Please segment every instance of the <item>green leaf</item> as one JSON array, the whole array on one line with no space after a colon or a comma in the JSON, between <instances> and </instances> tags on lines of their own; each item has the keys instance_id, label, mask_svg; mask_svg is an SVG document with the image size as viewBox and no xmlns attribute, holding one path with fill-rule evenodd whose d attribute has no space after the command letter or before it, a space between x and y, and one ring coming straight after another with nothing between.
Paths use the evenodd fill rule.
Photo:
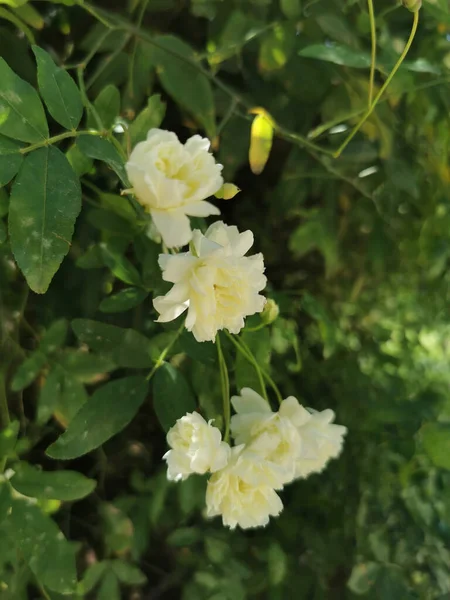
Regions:
<instances>
[{"instance_id":1,"label":"green leaf","mask_svg":"<svg viewBox=\"0 0 450 600\"><path fill-rule=\"evenodd\" d=\"M301 7L300 0L280 0L280 5L281 9L285 16L289 19L296 19L300 17L301 13Z\"/></svg>"},{"instance_id":2,"label":"green leaf","mask_svg":"<svg viewBox=\"0 0 450 600\"><path fill-rule=\"evenodd\" d=\"M380 571L380 565L373 562L359 564L354 566L349 580L347 585L352 592L356 594L361 595L368 593L374 584Z\"/></svg>"},{"instance_id":3,"label":"green leaf","mask_svg":"<svg viewBox=\"0 0 450 600\"><path fill-rule=\"evenodd\" d=\"M275 586L280 585L286 578L288 566L287 556L280 544L276 542L272 542L269 547L268 552L268 574L271 584Z\"/></svg>"},{"instance_id":4,"label":"green leaf","mask_svg":"<svg viewBox=\"0 0 450 600\"><path fill-rule=\"evenodd\" d=\"M207 134L211 139L215 137L216 132L214 102L211 84L205 75L201 73L199 69L194 66L197 61L193 49L179 38L171 35L165 35L154 38L154 46L153 61L156 67L160 81L166 92L182 107L192 114L204 128Z\"/></svg>"},{"instance_id":5,"label":"green leaf","mask_svg":"<svg viewBox=\"0 0 450 600\"><path fill-rule=\"evenodd\" d=\"M171 546L180 547L193 545L202 539L202 535L201 531L197 528L193 527L186 527L184 528L177 529L170 534L167 539L167 543Z\"/></svg>"},{"instance_id":6,"label":"green leaf","mask_svg":"<svg viewBox=\"0 0 450 600\"><path fill-rule=\"evenodd\" d=\"M20 365L15 374L11 383L11 389L14 391L20 391L29 386L38 376L48 361L48 357L39 350L35 352Z\"/></svg>"},{"instance_id":7,"label":"green leaf","mask_svg":"<svg viewBox=\"0 0 450 600\"><path fill-rule=\"evenodd\" d=\"M53 322L41 339L39 346L39 350L45 354L51 354L60 348L64 343L66 339L69 325L67 319L60 319Z\"/></svg>"},{"instance_id":8,"label":"green leaf","mask_svg":"<svg viewBox=\"0 0 450 600\"><path fill-rule=\"evenodd\" d=\"M8 214L9 208L9 196L5 189L0 188L0 217L3 217Z\"/></svg>"},{"instance_id":9,"label":"green leaf","mask_svg":"<svg viewBox=\"0 0 450 600\"><path fill-rule=\"evenodd\" d=\"M80 177L90 172L93 166L93 160L88 157L82 153L78 146L74 143L66 153L66 157L71 166L76 174Z\"/></svg>"},{"instance_id":10,"label":"green leaf","mask_svg":"<svg viewBox=\"0 0 450 600\"><path fill-rule=\"evenodd\" d=\"M153 404L155 412L162 427L166 431L172 427L176 421L188 412L194 411L196 407L196 402L189 385L180 371L176 369L169 363L164 363L156 372L153 379Z\"/></svg>"},{"instance_id":11,"label":"green leaf","mask_svg":"<svg viewBox=\"0 0 450 600\"><path fill-rule=\"evenodd\" d=\"M47 455L53 458L67 460L79 457L97 448L126 427L134 417L147 396L148 384L144 377L135 377L125 378L108 383L99 388L74 417L65 433L47 449Z\"/></svg>"},{"instance_id":12,"label":"green leaf","mask_svg":"<svg viewBox=\"0 0 450 600\"><path fill-rule=\"evenodd\" d=\"M124 160L115 147L111 142L103 138L97 136L87 135L83 135L78 138L77 145L83 154L90 158L100 160L106 163L117 175L126 188L130 187L126 173L124 164Z\"/></svg>"},{"instance_id":13,"label":"green leaf","mask_svg":"<svg viewBox=\"0 0 450 600\"><path fill-rule=\"evenodd\" d=\"M20 427L19 421L11 421L8 426L1 430L0 431L0 460L13 455L16 446L17 438Z\"/></svg>"},{"instance_id":14,"label":"green leaf","mask_svg":"<svg viewBox=\"0 0 450 600\"><path fill-rule=\"evenodd\" d=\"M0 524L7 518L12 502L10 490L9 486L5 479L0 482Z\"/></svg>"},{"instance_id":15,"label":"green leaf","mask_svg":"<svg viewBox=\"0 0 450 600\"><path fill-rule=\"evenodd\" d=\"M450 425L439 423L426 423L420 430L420 437L424 448L434 465L440 468L450 470Z\"/></svg>"},{"instance_id":16,"label":"green leaf","mask_svg":"<svg viewBox=\"0 0 450 600\"><path fill-rule=\"evenodd\" d=\"M125 584L130 585L143 585L147 580L146 576L145 576L140 569L135 566L128 563L123 560L118 559L110 561L110 565L112 570L120 581Z\"/></svg>"},{"instance_id":17,"label":"green leaf","mask_svg":"<svg viewBox=\"0 0 450 600\"><path fill-rule=\"evenodd\" d=\"M105 244L100 245L104 262L115 276L117 278L127 284L139 286L141 283L141 278L138 271L130 261L124 256L114 252Z\"/></svg>"},{"instance_id":18,"label":"green leaf","mask_svg":"<svg viewBox=\"0 0 450 600\"><path fill-rule=\"evenodd\" d=\"M61 378L61 388L54 411L54 415L61 424L66 427L84 404L89 400L84 386L72 375L60 368Z\"/></svg>"},{"instance_id":19,"label":"green leaf","mask_svg":"<svg viewBox=\"0 0 450 600\"><path fill-rule=\"evenodd\" d=\"M129 126L129 132L132 146L146 139L147 134L150 129L159 127L161 124L164 118L166 110L166 104L161 101L161 96L157 94L150 97L146 107Z\"/></svg>"},{"instance_id":20,"label":"green leaf","mask_svg":"<svg viewBox=\"0 0 450 600\"><path fill-rule=\"evenodd\" d=\"M120 93L117 87L113 85L107 85L100 93L94 102L94 107L102 123L103 127L107 130L111 129L120 113L121 99ZM88 115L87 125L88 127L97 128L97 124L91 113Z\"/></svg>"},{"instance_id":21,"label":"green leaf","mask_svg":"<svg viewBox=\"0 0 450 600\"><path fill-rule=\"evenodd\" d=\"M48 128L44 110L38 95L32 86L17 76L10 68L3 58L0 58L0 133L12 138L26 142L39 142L48 137Z\"/></svg>"},{"instance_id":22,"label":"green leaf","mask_svg":"<svg viewBox=\"0 0 450 600\"><path fill-rule=\"evenodd\" d=\"M110 296L102 301L99 308L102 312L109 313L125 312L141 304L148 296L148 292L144 290L136 288L127 288L120 291L116 294Z\"/></svg>"},{"instance_id":23,"label":"green leaf","mask_svg":"<svg viewBox=\"0 0 450 600\"><path fill-rule=\"evenodd\" d=\"M134 368L146 368L151 366L153 362L150 356L151 341L146 337L133 329L126 329L91 320L83 319L77 319L72 322L72 327L75 334L81 342L86 344L92 349L110 357L119 366Z\"/></svg>"},{"instance_id":24,"label":"green leaf","mask_svg":"<svg viewBox=\"0 0 450 600\"><path fill-rule=\"evenodd\" d=\"M18 151L22 146L22 144L0 135L0 187L4 186L9 183L19 170L23 160L23 155Z\"/></svg>"},{"instance_id":25,"label":"green leaf","mask_svg":"<svg viewBox=\"0 0 450 600\"><path fill-rule=\"evenodd\" d=\"M121 596L119 582L116 575L112 571L108 571L105 576L96 597L97 600L120 600Z\"/></svg>"},{"instance_id":26,"label":"green leaf","mask_svg":"<svg viewBox=\"0 0 450 600\"><path fill-rule=\"evenodd\" d=\"M115 369L116 365L109 356L98 355L84 351L69 351L61 357L59 361L64 370L82 383L92 383L101 376Z\"/></svg>"},{"instance_id":27,"label":"green leaf","mask_svg":"<svg viewBox=\"0 0 450 600\"><path fill-rule=\"evenodd\" d=\"M57 66L49 54L44 50L37 46L32 46L37 62L38 82L40 93L52 117L60 124L67 129L71 130L77 128L80 122L83 112L83 105L80 92L75 83L67 71Z\"/></svg>"},{"instance_id":28,"label":"green leaf","mask_svg":"<svg viewBox=\"0 0 450 600\"><path fill-rule=\"evenodd\" d=\"M21 499L13 501L11 514L8 521L11 532L11 539L40 583L51 590L63 594L73 592L76 583L75 547L67 541L52 519L43 513L39 507Z\"/></svg>"},{"instance_id":29,"label":"green leaf","mask_svg":"<svg viewBox=\"0 0 450 600\"><path fill-rule=\"evenodd\" d=\"M17 7L14 11L19 18L30 26L38 30L43 29L45 22L43 18L39 12L35 8L29 4L24 4L23 6Z\"/></svg>"},{"instance_id":30,"label":"green leaf","mask_svg":"<svg viewBox=\"0 0 450 600\"><path fill-rule=\"evenodd\" d=\"M333 63L339 65L362 69L370 68L371 60L369 55L359 50L354 50L351 48L341 44L331 44L327 45L323 44L315 44L299 50L299 55L304 57L311 58Z\"/></svg>"},{"instance_id":31,"label":"green leaf","mask_svg":"<svg viewBox=\"0 0 450 600\"><path fill-rule=\"evenodd\" d=\"M181 347L186 354L195 360L211 366L217 365L217 350L215 344L211 342L197 342L192 334L185 330L180 337L180 343Z\"/></svg>"},{"instance_id":32,"label":"green leaf","mask_svg":"<svg viewBox=\"0 0 450 600\"><path fill-rule=\"evenodd\" d=\"M57 368L53 368L48 375L40 391L37 408L36 419L37 424L42 425L46 423L52 416L58 404L62 389L62 377L61 370Z\"/></svg>"},{"instance_id":33,"label":"green leaf","mask_svg":"<svg viewBox=\"0 0 450 600\"><path fill-rule=\"evenodd\" d=\"M20 493L29 497L41 499L54 499L62 501L74 501L85 497L92 493L96 486L96 481L88 478L81 474L75 471L43 471L25 462L20 462L14 466L15 475L10 480L12 486Z\"/></svg>"},{"instance_id":34,"label":"green leaf","mask_svg":"<svg viewBox=\"0 0 450 600\"><path fill-rule=\"evenodd\" d=\"M57 148L50 146L32 152L26 157L13 187L10 200L9 221L9 230L13 254L31 289L37 293L45 293L53 277L70 247L76 219L81 209L81 191L79 181L66 158Z\"/></svg>"},{"instance_id":35,"label":"green leaf","mask_svg":"<svg viewBox=\"0 0 450 600\"><path fill-rule=\"evenodd\" d=\"M93 590L103 576L108 567L108 563L105 561L97 562L89 566L84 574L81 582L79 583L78 590L80 594L86 594Z\"/></svg>"}]
</instances>

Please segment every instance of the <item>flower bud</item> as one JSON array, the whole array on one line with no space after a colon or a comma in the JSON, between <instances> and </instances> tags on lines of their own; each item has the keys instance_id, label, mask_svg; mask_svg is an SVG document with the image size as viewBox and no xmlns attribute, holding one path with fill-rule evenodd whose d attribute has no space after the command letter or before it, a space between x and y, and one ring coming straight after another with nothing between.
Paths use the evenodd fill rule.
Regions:
<instances>
[{"instance_id":1,"label":"flower bud","mask_svg":"<svg viewBox=\"0 0 450 600\"><path fill-rule=\"evenodd\" d=\"M265 325L269 325L277 319L279 315L279 308L276 302L272 299L268 299L263 310L261 314L261 319Z\"/></svg>"},{"instance_id":2,"label":"flower bud","mask_svg":"<svg viewBox=\"0 0 450 600\"><path fill-rule=\"evenodd\" d=\"M402 0L402 3L405 8L414 13L419 11L422 5L422 0Z\"/></svg>"},{"instance_id":3,"label":"flower bud","mask_svg":"<svg viewBox=\"0 0 450 600\"><path fill-rule=\"evenodd\" d=\"M226 183L216 192L215 197L219 199L229 200L233 198L241 191L235 184L230 183Z\"/></svg>"}]
</instances>

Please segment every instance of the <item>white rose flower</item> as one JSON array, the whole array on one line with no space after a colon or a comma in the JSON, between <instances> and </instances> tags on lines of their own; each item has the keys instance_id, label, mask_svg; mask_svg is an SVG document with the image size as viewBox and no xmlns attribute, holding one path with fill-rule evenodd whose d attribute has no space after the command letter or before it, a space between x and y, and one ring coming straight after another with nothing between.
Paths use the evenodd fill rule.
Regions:
<instances>
[{"instance_id":1,"label":"white rose flower","mask_svg":"<svg viewBox=\"0 0 450 600\"><path fill-rule=\"evenodd\" d=\"M208 482L206 497L207 516L212 517L221 515L224 525L233 529L238 526L244 529L268 525L270 516L278 516L284 508L281 500L270 484L271 478L270 472L267 473L267 482L264 484L264 469L259 470L259 484L250 483L247 475L255 472L254 456L247 453L243 445L232 448L232 453L228 466L213 475Z\"/></svg>"},{"instance_id":2,"label":"white rose flower","mask_svg":"<svg viewBox=\"0 0 450 600\"><path fill-rule=\"evenodd\" d=\"M248 449L269 461L267 468L276 466L285 473L281 483L286 484L294 479L322 471L330 459L335 458L340 454L343 444L343 437L347 431L346 427L333 424L334 412L328 409L320 412L305 408L292 396L282 401L278 413L273 413L268 404L259 394L248 388L244 388L239 396L232 397L231 401L237 414L231 418L231 431L237 444L245 443ZM276 477L277 472L273 471L273 476ZM291 432L295 429L295 435Z\"/></svg>"},{"instance_id":3,"label":"white rose flower","mask_svg":"<svg viewBox=\"0 0 450 600\"><path fill-rule=\"evenodd\" d=\"M240 396L235 396L230 399L236 414L231 419L231 432L237 444L246 444L248 451L261 457L266 463L266 468L271 470L273 479L282 485L288 483L294 479L295 475L296 461L301 451L301 438L295 425L280 412L274 413L267 402L260 395L250 388L242 388Z\"/></svg>"},{"instance_id":4,"label":"white rose flower","mask_svg":"<svg viewBox=\"0 0 450 600\"><path fill-rule=\"evenodd\" d=\"M188 216L203 217L220 214L219 208L204 200L216 193L224 183L221 175L222 165L216 163L214 157L208 151L211 143L198 135L192 136L184 145L179 141L175 133L159 129L152 129L148 132L147 140L137 144L133 150L126 165L128 177L134 189L136 199L151 215L154 223L167 247L185 246L193 238Z\"/></svg>"},{"instance_id":5,"label":"white rose flower","mask_svg":"<svg viewBox=\"0 0 450 600\"><path fill-rule=\"evenodd\" d=\"M176 424L170 429L167 435L167 441L171 449L162 457L167 461L168 471L167 475L169 480L177 481L186 479L191 473L203 474L207 472L214 472L224 468L227 464L230 451L229 445L221 439L221 433L219 429L206 422L198 412L189 413L177 420Z\"/></svg>"},{"instance_id":6,"label":"white rose flower","mask_svg":"<svg viewBox=\"0 0 450 600\"><path fill-rule=\"evenodd\" d=\"M175 319L187 309L186 328L192 332L197 341L214 341L218 330L226 329L232 333L238 333L244 325L244 317L263 311L266 299L257 293L265 287L264 264L262 254L244 256L253 244L253 235L251 231L240 233L235 226L228 226L221 222L215 222L204 235L198 230L194 231L190 252L173 255L160 254L159 263L163 273L163 279L175 284L168 293L153 300L154 307L160 315L157 322L167 322Z\"/></svg>"},{"instance_id":7,"label":"white rose flower","mask_svg":"<svg viewBox=\"0 0 450 600\"><path fill-rule=\"evenodd\" d=\"M319 412L309 409L310 413L310 419L304 424L297 429L302 440L302 451L300 456L296 463L296 478L304 478L313 473L319 473L324 469L330 460L339 456L343 448L344 436L347 432L347 428L333 423L335 415L333 411L329 409Z\"/></svg>"}]
</instances>

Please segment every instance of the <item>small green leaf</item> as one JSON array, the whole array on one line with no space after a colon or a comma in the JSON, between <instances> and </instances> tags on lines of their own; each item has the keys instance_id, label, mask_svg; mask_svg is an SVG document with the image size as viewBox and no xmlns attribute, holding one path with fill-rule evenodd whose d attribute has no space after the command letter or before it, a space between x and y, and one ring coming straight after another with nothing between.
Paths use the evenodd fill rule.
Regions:
<instances>
[{"instance_id":1,"label":"small green leaf","mask_svg":"<svg viewBox=\"0 0 450 600\"><path fill-rule=\"evenodd\" d=\"M147 580L146 576L142 572L140 569L135 566L128 563L123 560L118 559L110 561L111 568L119 580L123 583L129 585L143 585Z\"/></svg>"},{"instance_id":2,"label":"small green leaf","mask_svg":"<svg viewBox=\"0 0 450 600\"><path fill-rule=\"evenodd\" d=\"M111 129L120 113L121 99L120 93L117 87L113 85L107 85L100 93L94 102L94 107L100 119L104 129L108 130ZM97 124L91 113L89 114L87 122L87 127L97 128Z\"/></svg>"},{"instance_id":3,"label":"small green leaf","mask_svg":"<svg viewBox=\"0 0 450 600\"><path fill-rule=\"evenodd\" d=\"M311 58L333 63L339 65L362 69L366 69L370 67L371 61L370 56L364 52L339 44L331 44L327 45L323 44L315 44L299 50L299 55L304 57Z\"/></svg>"},{"instance_id":4,"label":"small green leaf","mask_svg":"<svg viewBox=\"0 0 450 600\"><path fill-rule=\"evenodd\" d=\"M79 593L83 595L88 593L93 590L103 576L105 572L108 567L108 564L105 560L101 562L97 562L89 566L84 574L82 579L79 584L78 589Z\"/></svg>"},{"instance_id":5,"label":"small green leaf","mask_svg":"<svg viewBox=\"0 0 450 600\"><path fill-rule=\"evenodd\" d=\"M197 342L192 334L185 330L180 337L180 343L181 347L186 354L195 360L211 366L216 365L217 361L217 350L215 344L211 342Z\"/></svg>"},{"instance_id":6,"label":"small green leaf","mask_svg":"<svg viewBox=\"0 0 450 600\"><path fill-rule=\"evenodd\" d=\"M146 107L129 126L129 132L132 146L146 139L147 134L150 129L159 127L161 124L164 118L166 110L166 104L161 101L161 96L157 94L152 96L148 99L148 103Z\"/></svg>"},{"instance_id":7,"label":"small green leaf","mask_svg":"<svg viewBox=\"0 0 450 600\"><path fill-rule=\"evenodd\" d=\"M78 146L74 143L66 153L66 157L68 161L72 167L75 173L80 177L90 172L93 166L93 160L88 157L82 153Z\"/></svg>"},{"instance_id":8,"label":"small green leaf","mask_svg":"<svg viewBox=\"0 0 450 600\"><path fill-rule=\"evenodd\" d=\"M29 386L38 376L48 361L48 357L39 350L35 352L20 365L15 374L11 383L11 389L14 391L20 391Z\"/></svg>"},{"instance_id":9,"label":"small green leaf","mask_svg":"<svg viewBox=\"0 0 450 600\"><path fill-rule=\"evenodd\" d=\"M194 65L197 61L193 49L181 39L171 35L162 35L154 38L153 62L156 67L160 81L166 92L181 106L191 113L204 128L207 134L211 139L215 137L216 132L214 102L211 84L207 77L198 70Z\"/></svg>"},{"instance_id":10,"label":"small green leaf","mask_svg":"<svg viewBox=\"0 0 450 600\"><path fill-rule=\"evenodd\" d=\"M23 160L23 155L18 151L22 146L22 144L0 135L0 187L4 186L9 183L19 170Z\"/></svg>"},{"instance_id":11,"label":"small green leaf","mask_svg":"<svg viewBox=\"0 0 450 600\"><path fill-rule=\"evenodd\" d=\"M138 271L130 261L124 256L114 252L105 244L100 245L104 262L109 268L115 277L127 284L139 286L141 283L141 278Z\"/></svg>"},{"instance_id":12,"label":"small green leaf","mask_svg":"<svg viewBox=\"0 0 450 600\"><path fill-rule=\"evenodd\" d=\"M70 248L75 222L81 208L81 191L79 181L66 158L57 148L51 146L31 152L24 161L11 193L9 216L9 227L12 250L17 263L24 274L31 289L37 293L45 293L53 277Z\"/></svg>"},{"instance_id":13,"label":"small green leaf","mask_svg":"<svg viewBox=\"0 0 450 600\"><path fill-rule=\"evenodd\" d=\"M195 410L196 406L196 402L192 392L185 378L180 371L176 369L169 363L164 363L156 372L153 379L153 403L155 412L162 427L166 431L172 427L176 421L187 413Z\"/></svg>"},{"instance_id":14,"label":"small green leaf","mask_svg":"<svg viewBox=\"0 0 450 600\"><path fill-rule=\"evenodd\" d=\"M40 391L38 402L36 417L36 422L40 425L45 424L52 416L58 404L62 389L62 375L61 370L57 368L53 368L46 378L45 382Z\"/></svg>"},{"instance_id":15,"label":"small green leaf","mask_svg":"<svg viewBox=\"0 0 450 600\"><path fill-rule=\"evenodd\" d=\"M67 71L57 66L49 54L44 50L36 45L32 47L37 63L38 80L39 90L51 116L60 124L68 130L76 129L80 122L83 112L83 105L80 93L75 83Z\"/></svg>"},{"instance_id":16,"label":"small green leaf","mask_svg":"<svg viewBox=\"0 0 450 600\"><path fill-rule=\"evenodd\" d=\"M41 339L39 346L39 350L45 354L51 354L60 348L64 343L66 339L69 325L67 319L60 319L53 322Z\"/></svg>"},{"instance_id":17,"label":"small green leaf","mask_svg":"<svg viewBox=\"0 0 450 600\"><path fill-rule=\"evenodd\" d=\"M99 388L74 417L65 433L47 449L47 455L53 458L67 460L79 457L97 448L126 427L136 414L147 396L148 384L144 377L135 377L125 378L108 383Z\"/></svg>"},{"instance_id":18,"label":"small green leaf","mask_svg":"<svg viewBox=\"0 0 450 600\"><path fill-rule=\"evenodd\" d=\"M38 95L32 86L17 76L10 68L3 58L0 58L0 133L12 138L26 142L39 142L48 137L48 128L44 110Z\"/></svg>"},{"instance_id":19,"label":"small green leaf","mask_svg":"<svg viewBox=\"0 0 450 600\"><path fill-rule=\"evenodd\" d=\"M420 430L420 437L424 448L434 465L440 468L450 470L450 425L441 423L426 423Z\"/></svg>"},{"instance_id":20,"label":"small green leaf","mask_svg":"<svg viewBox=\"0 0 450 600\"><path fill-rule=\"evenodd\" d=\"M11 537L17 549L21 554L40 583L51 590L62 594L73 593L76 582L75 547L67 541L53 520L42 512L39 507L21 499L13 500L11 516L7 519L11 532Z\"/></svg>"},{"instance_id":21,"label":"small green leaf","mask_svg":"<svg viewBox=\"0 0 450 600\"><path fill-rule=\"evenodd\" d=\"M96 481L88 478L81 474L75 471L43 471L25 462L20 462L14 466L15 475L11 479L11 485L20 493L29 497L41 499L54 499L62 501L74 501L85 497L92 493L96 486Z\"/></svg>"},{"instance_id":22,"label":"small green leaf","mask_svg":"<svg viewBox=\"0 0 450 600\"><path fill-rule=\"evenodd\" d=\"M66 428L68 425L81 408L88 400L88 396L84 387L81 382L72 375L61 369L61 387L54 413L55 418Z\"/></svg>"},{"instance_id":23,"label":"small green leaf","mask_svg":"<svg viewBox=\"0 0 450 600\"><path fill-rule=\"evenodd\" d=\"M126 173L124 164L124 160L115 147L111 142L103 138L97 136L87 135L83 135L78 138L77 145L84 154L90 158L100 160L106 163L117 175L126 188L130 187Z\"/></svg>"},{"instance_id":24,"label":"small green leaf","mask_svg":"<svg viewBox=\"0 0 450 600\"><path fill-rule=\"evenodd\" d=\"M148 338L133 329L126 329L91 320L83 319L77 319L72 322L72 327L75 334L81 342L86 344L92 349L109 357L119 366L134 368L146 368L151 366L153 362L150 356L151 342Z\"/></svg>"},{"instance_id":25,"label":"small green leaf","mask_svg":"<svg viewBox=\"0 0 450 600\"><path fill-rule=\"evenodd\" d=\"M102 582L96 597L97 600L120 600L121 596L119 582L114 572L108 571L105 576Z\"/></svg>"},{"instance_id":26,"label":"small green leaf","mask_svg":"<svg viewBox=\"0 0 450 600\"><path fill-rule=\"evenodd\" d=\"M99 308L102 312L109 313L125 312L141 304L148 296L148 292L144 290L136 288L127 288L107 298L102 301Z\"/></svg>"}]
</instances>

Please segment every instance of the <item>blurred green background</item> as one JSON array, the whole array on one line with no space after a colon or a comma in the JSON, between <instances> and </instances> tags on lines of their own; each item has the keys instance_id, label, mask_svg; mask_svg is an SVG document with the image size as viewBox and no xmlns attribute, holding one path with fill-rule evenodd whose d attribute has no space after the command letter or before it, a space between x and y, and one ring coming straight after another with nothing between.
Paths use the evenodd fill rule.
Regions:
<instances>
[{"instance_id":1,"label":"blurred green background","mask_svg":"<svg viewBox=\"0 0 450 600\"><path fill-rule=\"evenodd\" d=\"M336 149L367 107L371 28L366 3L353 0L98 0L96 5L69 0L26 3L0 0L0 54L17 74L34 84L36 76L27 33L68 68L90 59L84 71L88 98L117 124L131 122L155 93L168 105L162 127L176 131L182 140L196 132L209 135L226 179L243 189L234 199L220 203L224 221L254 231L257 250L264 253L269 282L268 293L280 306L280 316L271 326L247 337L260 362L267 365L285 397L292 394L314 409L332 408L348 431L343 454L322 473L292 484L281 494L286 510L265 529L247 532L225 530L218 520L203 519L205 481L194 477L181 484L167 483L161 456L166 450L164 435L149 402L129 427L98 451L70 463L70 467L99 480L97 491L80 502L44 507L76 548L81 584L71 598L220 600L269 599L335 600L357 598L443 600L450 597L450 274L450 16L447 0L424 0L418 32L409 55L378 107L338 160L303 145L303 138L329 149ZM25 356L33 351L42 332L57 319L89 318L136 329L154 340L156 357L170 329L154 325L150 298L134 309L115 314L98 308L110 292L122 289L116 270L101 260L98 244L112 242L125 253L127 217L104 192L118 193L117 177L103 165L82 164L82 156L71 156L83 178L84 204L70 252L45 296L25 295L22 277L13 268L4 225L0 230L2 260L0 290L4 323L17 310L23 317L19 339ZM67 394L53 420L43 425L35 417L52 366L37 369L37 379L19 395L12 395L12 412L27 425L19 452L25 460L54 470L56 464L43 453L89 389L109 376L107 358L101 350L89 369L69 360L78 344L73 334L66 339L66 377L75 381L73 395ZM413 15L391 0L375 1L378 48L376 88L384 81L408 38ZM214 415L221 403L217 371L182 338L182 346L173 348L171 361L183 370L204 414ZM7 530L0 543L0 597L12 600L44 597L17 556L11 556ZM277 123L272 151L263 174L254 175L247 164L252 116L248 110L262 106ZM129 258L157 289L155 257L141 252L136 239ZM247 382L250 375L238 359L232 369L235 387ZM0 190L1 215L7 215L8 185ZM110 89L103 104L96 97L113 84L121 95ZM180 53L199 66L198 70L180 61ZM64 596L48 592L53 600Z\"/></svg>"}]
</instances>

